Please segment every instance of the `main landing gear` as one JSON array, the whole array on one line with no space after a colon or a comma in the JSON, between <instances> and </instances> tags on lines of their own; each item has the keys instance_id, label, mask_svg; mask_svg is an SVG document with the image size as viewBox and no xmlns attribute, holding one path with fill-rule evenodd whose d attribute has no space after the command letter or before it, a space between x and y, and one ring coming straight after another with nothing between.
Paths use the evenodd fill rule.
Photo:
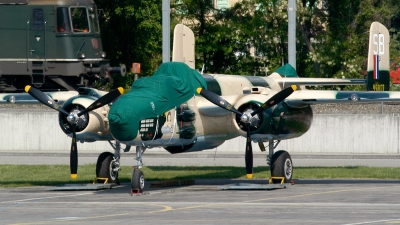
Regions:
<instances>
[{"instance_id":1,"label":"main landing gear","mask_svg":"<svg viewBox=\"0 0 400 225\"><path fill-rule=\"evenodd\" d=\"M277 183L281 183L280 182L279 178L283 178L285 183L292 183L293 169L293 165L292 160L290 155L287 151L283 150L280 150L274 153L274 151L277 146L280 142L280 141L269 140L269 153L267 157L267 162L270 167L271 174L271 178L272 182ZM262 142L259 142L259 143L261 150L265 149L265 148ZM277 178L279 179L274 179Z\"/></svg>"},{"instance_id":2,"label":"main landing gear","mask_svg":"<svg viewBox=\"0 0 400 225\"><path fill-rule=\"evenodd\" d=\"M119 185L120 183L118 179L118 174L121 169L120 164L120 158L121 144L118 142L113 143L109 141L110 145L112 146L114 150L114 154L110 152L104 152L99 155L96 166L96 182L99 183L107 183L114 184L114 183ZM127 146L122 150L125 152L129 151L131 146Z\"/></svg>"},{"instance_id":3,"label":"main landing gear","mask_svg":"<svg viewBox=\"0 0 400 225\"><path fill-rule=\"evenodd\" d=\"M268 144L269 153L267 157L267 162L270 167L272 182L275 183L280 183L283 178L285 183L292 183L293 169L293 165L291 157L287 151L281 150L274 152L275 149L280 142L281 141L269 140L269 146ZM115 155L109 152L103 152L98 158L96 167L97 183L114 183L119 184L118 178L118 174L121 169L119 163L121 147L119 141L114 144L110 142L115 151ZM141 169L143 165L142 160L142 155L146 149L144 146L136 146L136 154L137 166L133 167L131 181L131 194L137 194L143 192L145 185L145 178ZM264 143L260 142L258 143L262 151L265 151ZM130 146L127 146L124 150L125 152L129 151Z\"/></svg>"},{"instance_id":4,"label":"main landing gear","mask_svg":"<svg viewBox=\"0 0 400 225\"><path fill-rule=\"evenodd\" d=\"M113 143L109 141L110 145L114 148L115 152L114 154L109 152L104 152L99 155L96 166L96 176L97 183L108 183L112 184L113 183L120 184L118 178L118 174L121 169L119 159L120 161L120 154L121 146L119 142ZM145 180L143 172L141 170L143 164L142 161L142 155L146 149L144 146L136 146L136 154L137 166L134 167L132 171L131 184L131 194L135 194L142 193L144 189L145 184ZM126 146L123 152L128 152L131 146Z\"/></svg>"}]
</instances>

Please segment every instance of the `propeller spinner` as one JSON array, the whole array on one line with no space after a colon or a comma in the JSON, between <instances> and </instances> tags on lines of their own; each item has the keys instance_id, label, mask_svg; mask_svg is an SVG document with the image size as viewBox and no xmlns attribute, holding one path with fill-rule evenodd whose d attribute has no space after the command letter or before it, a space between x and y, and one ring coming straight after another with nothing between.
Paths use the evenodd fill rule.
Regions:
<instances>
[{"instance_id":1,"label":"propeller spinner","mask_svg":"<svg viewBox=\"0 0 400 225\"><path fill-rule=\"evenodd\" d=\"M78 156L78 152L76 138L76 126L81 116L84 114L101 107L113 101L125 92L122 87L120 87L112 91L101 97L94 102L88 107L84 109L77 113L69 113L63 108L59 105L50 97L46 94L39 90L29 85L25 86L25 91L40 102L49 107L58 111L67 116L67 121L71 124L72 132L72 139L70 153L70 162L71 178L77 178Z\"/></svg>"},{"instance_id":2,"label":"propeller spinner","mask_svg":"<svg viewBox=\"0 0 400 225\"><path fill-rule=\"evenodd\" d=\"M245 160L247 177L252 179L253 169L253 156L251 140L250 132L251 122L253 117L259 113L283 101L298 88L294 84L292 86L284 89L277 93L264 103L256 110L250 114L246 114L239 111L233 106L223 98L212 92L205 89L199 88L197 90L198 93L211 102L216 105L227 110L240 115L240 120L246 124L246 139Z\"/></svg>"}]
</instances>

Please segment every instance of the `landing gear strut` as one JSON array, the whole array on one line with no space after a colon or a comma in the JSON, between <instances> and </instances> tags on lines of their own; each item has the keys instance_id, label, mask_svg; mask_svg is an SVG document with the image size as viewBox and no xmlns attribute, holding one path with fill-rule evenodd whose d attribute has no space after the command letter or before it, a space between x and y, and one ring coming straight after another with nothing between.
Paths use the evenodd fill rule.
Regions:
<instances>
[{"instance_id":1,"label":"landing gear strut","mask_svg":"<svg viewBox=\"0 0 400 225\"><path fill-rule=\"evenodd\" d=\"M113 154L109 152L104 152L99 155L96 166L96 179L97 183L115 183L119 185L118 174L121 169L119 159L120 161L120 154L121 146L120 142L117 141L113 144L110 140L109 143L113 148L114 150L114 154ZM131 146L127 145L124 150L125 152L129 150Z\"/></svg>"},{"instance_id":2,"label":"landing gear strut","mask_svg":"<svg viewBox=\"0 0 400 225\"><path fill-rule=\"evenodd\" d=\"M137 146L136 149L136 154L137 166L133 168L132 172L131 185L131 194L137 193L135 194L141 193L143 192L145 184L145 180L143 172L142 173L141 169L143 165L142 160L142 155L146 149L144 146Z\"/></svg>"},{"instance_id":3,"label":"landing gear strut","mask_svg":"<svg viewBox=\"0 0 400 225\"><path fill-rule=\"evenodd\" d=\"M292 182L293 170L293 165L292 160L290 154L286 151L284 150L280 150L274 153L274 150L280 142L280 141L269 140L269 153L267 157L267 163L269 164L271 173L271 177L283 177L285 183L289 183ZM274 179L271 180L274 181Z\"/></svg>"}]
</instances>

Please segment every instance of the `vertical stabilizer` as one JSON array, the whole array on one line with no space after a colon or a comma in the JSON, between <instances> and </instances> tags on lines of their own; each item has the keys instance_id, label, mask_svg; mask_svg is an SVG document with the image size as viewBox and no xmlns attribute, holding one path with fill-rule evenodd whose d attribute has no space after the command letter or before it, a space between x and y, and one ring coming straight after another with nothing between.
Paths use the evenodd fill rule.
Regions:
<instances>
[{"instance_id":1,"label":"vertical stabilizer","mask_svg":"<svg viewBox=\"0 0 400 225\"><path fill-rule=\"evenodd\" d=\"M369 46L368 56L367 75L367 91L388 91L390 86L390 78L389 74L390 62L389 50L390 38L388 30L385 26L378 22L373 22L370 27Z\"/></svg>"},{"instance_id":2,"label":"vertical stabilizer","mask_svg":"<svg viewBox=\"0 0 400 225\"><path fill-rule=\"evenodd\" d=\"M179 62L183 62L187 64L190 68L195 69L195 42L194 35L191 29L186 26L182 24L177 24L174 29L173 45L172 60L172 61Z\"/></svg>"}]
</instances>

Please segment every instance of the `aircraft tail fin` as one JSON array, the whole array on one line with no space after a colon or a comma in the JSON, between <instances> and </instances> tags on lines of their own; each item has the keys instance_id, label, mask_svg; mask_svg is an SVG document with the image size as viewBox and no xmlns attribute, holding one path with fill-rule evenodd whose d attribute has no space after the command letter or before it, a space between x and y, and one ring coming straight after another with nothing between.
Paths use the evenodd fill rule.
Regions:
<instances>
[{"instance_id":1,"label":"aircraft tail fin","mask_svg":"<svg viewBox=\"0 0 400 225\"><path fill-rule=\"evenodd\" d=\"M390 63L389 49L390 39L389 32L385 26L378 22L373 22L370 27L369 46L368 54L367 75L367 91L389 91L390 83L390 75L389 77Z\"/></svg>"},{"instance_id":2,"label":"aircraft tail fin","mask_svg":"<svg viewBox=\"0 0 400 225\"><path fill-rule=\"evenodd\" d=\"M177 24L174 29L173 46L172 57L172 61L179 62L183 62L187 64L190 68L195 69L195 40L194 35L191 29L186 26L182 24Z\"/></svg>"}]
</instances>

